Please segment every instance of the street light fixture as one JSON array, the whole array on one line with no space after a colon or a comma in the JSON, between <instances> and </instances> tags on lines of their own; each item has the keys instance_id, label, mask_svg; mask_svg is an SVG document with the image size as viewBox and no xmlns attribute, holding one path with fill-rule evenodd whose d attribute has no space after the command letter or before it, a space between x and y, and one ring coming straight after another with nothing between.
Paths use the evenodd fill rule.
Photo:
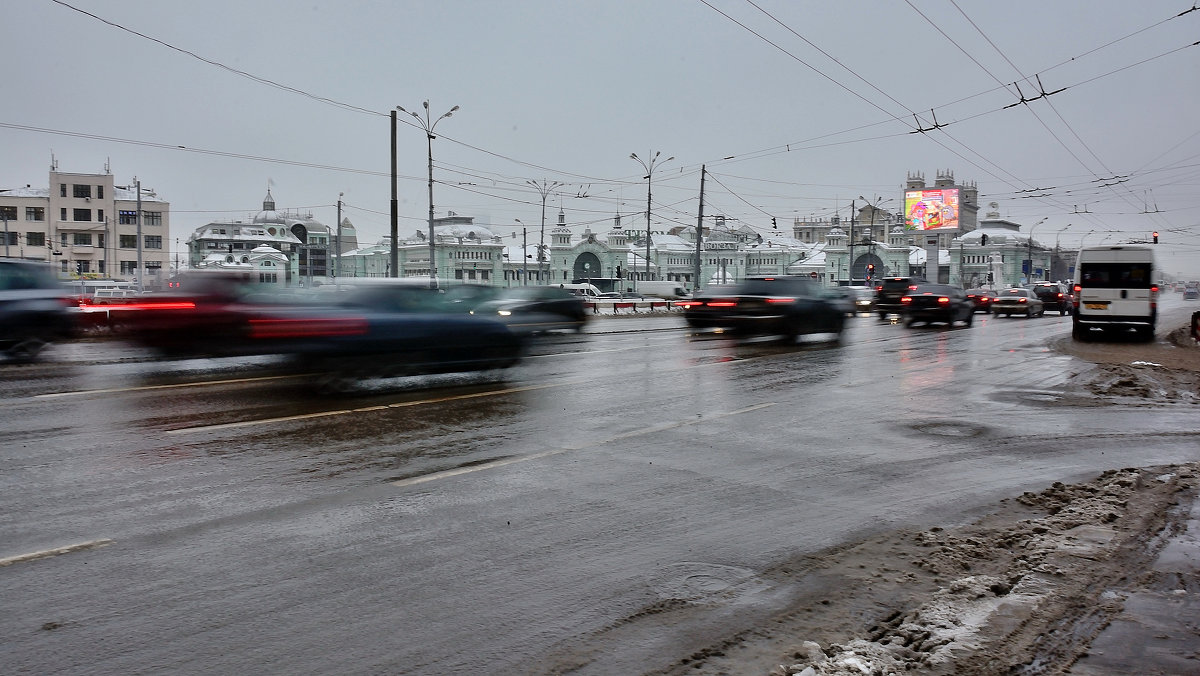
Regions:
<instances>
[{"instance_id":1,"label":"street light fixture","mask_svg":"<svg viewBox=\"0 0 1200 676\"><path fill-rule=\"evenodd\" d=\"M526 184L533 186L541 196L541 203L542 207L540 235L538 253L538 261L539 283L546 284L543 271L543 263L545 259L545 241L544 237L545 221L545 212L547 196L554 190L565 185L557 181L549 182L544 179L540 184L532 180L527 180Z\"/></svg>"},{"instance_id":2,"label":"street light fixture","mask_svg":"<svg viewBox=\"0 0 1200 676\"><path fill-rule=\"evenodd\" d=\"M653 171L658 165L676 159L672 156L660 162L658 159L662 151L657 151L650 157L649 161L645 161L638 157L635 153L631 153L630 158L638 162L644 169L646 173L645 178L647 181L647 195L646 224L647 232L646 243L645 276L648 281L650 278L650 256L651 234L651 182Z\"/></svg>"},{"instance_id":3,"label":"street light fixture","mask_svg":"<svg viewBox=\"0 0 1200 676\"><path fill-rule=\"evenodd\" d=\"M429 103L427 99L423 104L424 111L424 119L415 112L408 111L400 106L396 106L396 110L411 115L426 133L428 153L428 183L429 205L428 228L430 264L430 288L437 288L437 275L435 260L434 217L433 186L432 141L436 138L433 131L439 121L452 116L452 113L459 110L459 106L455 105L448 111L435 119L430 118ZM393 258L393 276L399 276L396 268L398 264L396 227L393 225L393 240L392 244ZM393 114L393 144L395 135L395 118ZM393 211L395 215L395 197L393 196ZM395 173L393 160L393 176L394 178ZM395 182L393 178L393 194Z\"/></svg>"}]
</instances>

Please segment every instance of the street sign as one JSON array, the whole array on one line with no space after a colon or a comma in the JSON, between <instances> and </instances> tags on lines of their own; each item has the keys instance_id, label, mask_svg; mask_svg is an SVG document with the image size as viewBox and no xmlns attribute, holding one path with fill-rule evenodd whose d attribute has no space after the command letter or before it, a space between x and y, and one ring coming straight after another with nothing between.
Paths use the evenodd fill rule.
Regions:
<instances>
[{"instance_id":1,"label":"street sign","mask_svg":"<svg viewBox=\"0 0 1200 676\"><path fill-rule=\"evenodd\" d=\"M818 273L814 271L810 273L810 277L813 279L817 279L818 277Z\"/></svg>"}]
</instances>

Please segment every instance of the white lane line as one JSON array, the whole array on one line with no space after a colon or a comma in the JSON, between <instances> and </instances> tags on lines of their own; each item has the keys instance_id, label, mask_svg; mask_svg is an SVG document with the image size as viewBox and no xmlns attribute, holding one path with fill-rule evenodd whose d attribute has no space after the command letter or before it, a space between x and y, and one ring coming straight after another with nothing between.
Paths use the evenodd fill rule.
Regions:
<instances>
[{"instance_id":1,"label":"white lane line","mask_svg":"<svg viewBox=\"0 0 1200 676\"><path fill-rule=\"evenodd\" d=\"M171 435L224 430L259 425L336 416L401 408L453 401L466 400L578 384L586 380L579 379L553 383L506 388L501 390L478 392L374 406L326 411L270 418L250 420L212 425L182 428L166 431L166 434Z\"/></svg>"},{"instance_id":2,"label":"white lane line","mask_svg":"<svg viewBox=\"0 0 1200 676\"><path fill-rule=\"evenodd\" d=\"M134 386L118 388L87 390L40 394L33 397L40 399L58 398L75 396L105 394L183 388L258 382L301 377L294 375L282 375L280 376L268 376L185 383L139 386Z\"/></svg>"},{"instance_id":3,"label":"white lane line","mask_svg":"<svg viewBox=\"0 0 1200 676\"><path fill-rule=\"evenodd\" d=\"M777 402L767 402L732 411L707 415L702 417L663 424L626 432L578 446L567 447L473 465L390 482L392 486L402 487L425 483L495 468L534 460L599 446L620 440L632 438L749 412L774 406Z\"/></svg>"},{"instance_id":4,"label":"white lane line","mask_svg":"<svg viewBox=\"0 0 1200 676\"><path fill-rule=\"evenodd\" d=\"M110 544L114 541L110 539L100 539L87 542L13 556L0 558L0 567L8 566L13 564L61 555L74 552L102 547Z\"/></svg>"}]
</instances>

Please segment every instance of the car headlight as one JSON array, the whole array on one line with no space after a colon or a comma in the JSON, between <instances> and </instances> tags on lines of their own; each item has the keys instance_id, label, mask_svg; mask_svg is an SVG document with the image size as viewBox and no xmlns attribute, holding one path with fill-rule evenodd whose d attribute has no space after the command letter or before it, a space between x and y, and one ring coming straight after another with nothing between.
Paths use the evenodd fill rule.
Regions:
<instances>
[{"instance_id":1,"label":"car headlight","mask_svg":"<svg viewBox=\"0 0 1200 676\"><path fill-rule=\"evenodd\" d=\"M498 310L498 314L501 316L509 316L513 313L509 310L505 310L501 309L503 310Z\"/></svg>"}]
</instances>

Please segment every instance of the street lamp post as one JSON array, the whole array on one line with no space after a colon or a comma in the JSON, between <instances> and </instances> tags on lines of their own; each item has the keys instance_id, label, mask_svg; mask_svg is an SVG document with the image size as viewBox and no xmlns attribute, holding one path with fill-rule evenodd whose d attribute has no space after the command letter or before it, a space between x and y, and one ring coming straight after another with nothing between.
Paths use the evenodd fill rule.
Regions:
<instances>
[{"instance_id":1,"label":"street lamp post","mask_svg":"<svg viewBox=\"0 0 1200 676\"><path fill-rule=\"evenodd\" d=\"M428 228L430 264L430 288L437 288L437 281L435 259L433 183L432 142L435 138L433 131L439 121L452 116L453 112L459 110L459 106L455 105L448 111L435 119L431 119L429 108L429 103L426 99L423 104L425 114L424 119L415 112L408 111L400 106L395 107L399 111L411 115L426 132L428 153L428 185L429 205ZM397 251L396 235L393 231L393 252ZM393 269L397 264L397 256L394 252ZM399 275L394 272L395 277Z\"/></svg>"},{"instance_id":2,"label":"street lamp post","mask_svg":"<svg viewBox=\"0 0 1200 676\"><path fill-rule=\"evenodd\" d=\"M636 161L643 167L646 172L645 178L647 181L647 195L646 226L647 230L646 245L645 276L648 281L650 278L650 257L651 235L651 182L653 170L660 164L676 159L673 156L659 162L660 150L652 154L647 162L638 157L635 153L631 153L630 158Z\"/></svg>"},{"instance_id":3,"label":"street lamp post","mask_svg":"<svg viewBox=\"0 0 1200 676\"><path fill-rule=\"evenodd\" d=\"M337 203L337 213L335 226L334 243L334 255L333 276L334 282L336 285L340 264L340 229L342 202L343 193L340 191Z\"/></svg>"},{"instance_id":4,"label":"street lamp post","mask_svg":"<svg viewBox=\"0 0 1200 676\"><path fill-rule=\"evenodd\" d=\"M526 183L534 187L538 192L541 197L541 222L538 252L538 261L539 283L545 284L543 268L543 263L545 260L545 242L544 238L545 220L545 213L547 197L551 192L564 184L556 181L552 182L548 182L544 179L540 184L532 180L527 180Z\"/></svg>"},{"instance_id":5,"label":"street lamp post","mask_svg":"<svg viewBox=\"0 0 1200 676\"><path fill-rule=\"evenodd\" d=\"M1028 257L1027 261L1028 265L1027 283L1033 283L1033 265L1032 254L1033 240L1032 236L1034 228L1046 221L1049 217L1045 217L1030 227L1028 238Z\"/></svg>"}]
</instances>

